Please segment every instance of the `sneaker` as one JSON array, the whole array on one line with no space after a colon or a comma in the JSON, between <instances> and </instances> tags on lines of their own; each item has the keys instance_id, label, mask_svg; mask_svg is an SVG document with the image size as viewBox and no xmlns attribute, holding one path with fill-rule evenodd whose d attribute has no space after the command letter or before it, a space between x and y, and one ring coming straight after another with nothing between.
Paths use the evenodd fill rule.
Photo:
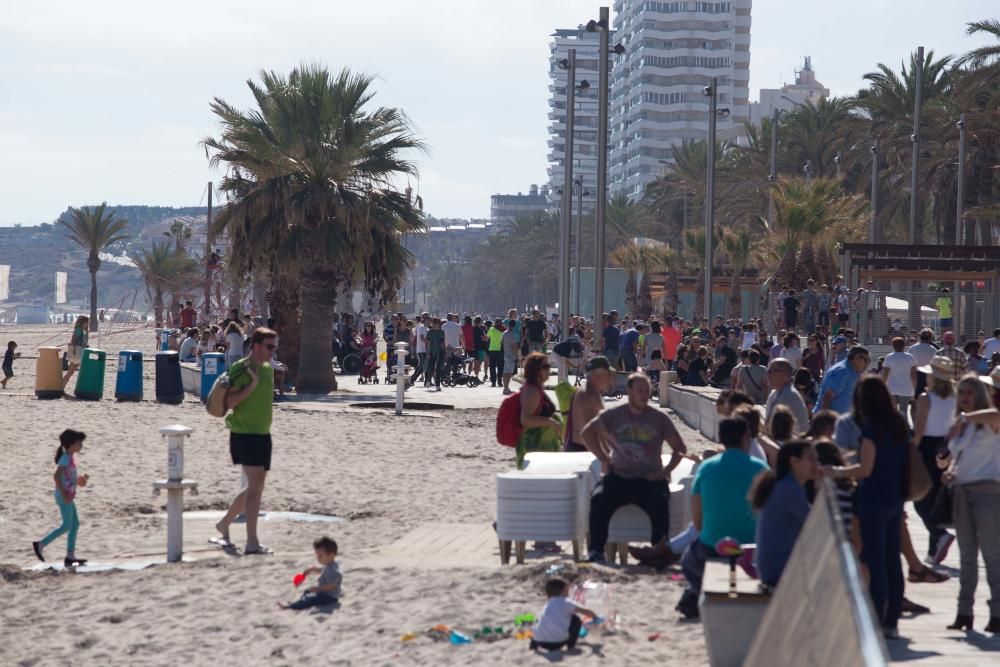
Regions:
<instances>
[{"instance_id":1,"label":"sneaker","mask_svg":"<svg viewBox=\"0 0 1000 667\"><path fill-rule=\"evenodd\" d=\"M509 395L514 393L509 389L504 389L503 394L504 395Z\"/></svg>"},{"instance_id":2,"label":"sneaker","mask_svg":"<svg viewBox=\"0 0 1000 667\"><path fill-rule=\"evenodd\" d=\"M606 560L604 555L601 551L591 550L588 555L588 562L602 565L606 564Z\"/></svg>"},{"instance_id":3,"label":"sneaker","mask_svg":"<svg viewBox=\"0 0 1000 667\"><path fill-rule=\"evenodd\" d=\"M944 561L952 544L955 540L955 536L947 532L938 539L932 559L933 564L937 565Z\"/></svg>"},{"instance_id":4,"label":"sneaker","mask_svg":"<svg viewBox=\"0 0 1000 667\"><path fill-rule=\"evenodd\" d=\"M42 546L40 542L33 542L32 544L33 550L36 556L40 561L45 562L45 559L42 552Z\"/></svg>"},{"instance_id":5,"label":"sneaker","mask_svg":"<svg viewBox=\"0 0 1000 667\"><path fill-rule=\"evenodd\" d=\"M930 609L927 607L916 603L904 597L902 601L901 608L901 613L909 613L914 615L930 613Z\"/></svg>"},{"instance_id":6,"label":"sneaker","mask_svg":"<svg viewBox=\"0 0 1000 667\"><path fill-rule=\"evenodd\" d=\"M700 618L700 611L697 602L697 597L689 590L685 591L675 608L685 619L695 620Z\"/></svg>"}]
</instances>

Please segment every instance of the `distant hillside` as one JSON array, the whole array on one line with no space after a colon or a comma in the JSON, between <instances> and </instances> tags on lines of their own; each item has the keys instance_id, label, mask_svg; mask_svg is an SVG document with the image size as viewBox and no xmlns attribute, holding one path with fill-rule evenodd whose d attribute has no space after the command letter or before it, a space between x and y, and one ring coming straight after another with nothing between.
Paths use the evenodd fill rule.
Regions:
<instances>
[{"instance_id":1,"label":"distant hillside","mask_svg":"<svg viewBox=\"0 0 1000 667\"><path fill-rule=\"evenodd\" d=\"M89 296L90 285L85 251L67 237L67 230L60 224L45 224L28 227L0 227L0 264L11 265L9 305L39 299L53 307L55 296L55 271L68 272L67 296L68 306L82 308ZM154 241L168 240L162 235L175 217L195 217L194 234L204 233L205 207L109 206L118 216L128 220L129 240L109 248L110 253L116 255L128 254ZM136 270L104 261L98 275L98 307L114 307L125 298L124 307L130 307L137 288L136 307L144 308L146 297L141 278ZM56 219L69 219L68 209Z\"/></svg>"}]
</instances>

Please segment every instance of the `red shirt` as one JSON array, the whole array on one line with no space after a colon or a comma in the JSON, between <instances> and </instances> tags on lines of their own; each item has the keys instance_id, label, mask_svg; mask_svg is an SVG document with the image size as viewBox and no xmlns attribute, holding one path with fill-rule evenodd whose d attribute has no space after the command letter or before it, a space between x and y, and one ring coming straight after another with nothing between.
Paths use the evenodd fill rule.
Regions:
<instances>
[{"instance_id":1,"label":"red shirt","mask_svg":"<svg viewBox=\"0 0 1000 667\"><path fill-rule=\"evenodd\" d=\"M672 326L666 326L660 331L664 339L663 349L663 355L666 360L672 361L676 360L678 347L680 345L682 337L681 332Z\"/></svg>"},{"instance_id":2,"label":"red shirt","mask_svg":"<svg viewBox=\"0 0 1000 667\"><path fill-rule=\"evenodd\" d=\"M465 351L475 351L476 347L476 341L473 340L473 324L462 324L462 333Z\"/></svg>"},{"instance_id":3,"label":"red shirt","mask_svg":"<svg viewBox=\"0 0 1000 667\"><path fill-rule=\"evenodd\" d=\"M193 327L195 324L197 312L193 307L186 307L180 311L180 326L185 329Z\"/></svg>"}]
</instances>

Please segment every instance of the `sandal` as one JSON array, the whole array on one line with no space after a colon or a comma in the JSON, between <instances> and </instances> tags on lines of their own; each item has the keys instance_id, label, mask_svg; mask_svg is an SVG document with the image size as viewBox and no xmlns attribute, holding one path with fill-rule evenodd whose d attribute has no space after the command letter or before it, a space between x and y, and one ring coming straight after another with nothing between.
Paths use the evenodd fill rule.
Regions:
<instances>
[{"instance_id":1,"label":"sandal","mask_svg":"<svg viewBox=\"0 0 1000 667\"><path fill-rule=\"evenodd\" d=\"M929 567L924 566L921 570L915 571L910 569L907 578L910 583L941 583L949 580L949 575L937 571Z\"/></svg>"},{"instance_id":2,"label":"sandal","mask_svg":"<svg viewBox=\"0 0 1000 667\"><path fill-rule=\"evenodd\" d=\"M273 551L269 548L263 545L259 545L253 549L248 549L244 550L243 555L272 555Z\"/></svg>"}]
</instances>

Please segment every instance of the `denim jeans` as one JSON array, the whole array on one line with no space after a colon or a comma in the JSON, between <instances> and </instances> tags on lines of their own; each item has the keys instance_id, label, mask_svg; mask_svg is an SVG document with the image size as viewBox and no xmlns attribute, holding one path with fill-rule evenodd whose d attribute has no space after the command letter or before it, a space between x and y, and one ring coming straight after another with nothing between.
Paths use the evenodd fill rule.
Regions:
<instances>
[{"instance_id":1,"label":"denim jeans","mask_svg":"<svg viewBox=\"0 0 1000 667\"><path fill-rule=\"evenodd\" d=\"M424 351L420 353L417 353L418 359L413 375L411 377L411 382L415 383L422 374L426 374L426 363L427 355Z\"/></svg>"},{"instance_id":2,"label":"denim jeans","mask_svg":"<svg viewBox=\"0 0 1000 667\"><path fill-rule=\"evenodd\" d=\"M989 605L991 617L1000 617L1000 481L983 481L953 486L953 515L960 556L960 586L958 602L958 614L972 615L976 588L978 583L978 553L982 551L990 593Z\"/></svg>"},{"instance_id":3,"label":"denim jeans","mask_svg":"<svg viewBox=\"0 0 1000 667\"><path fill-rule=\"evenodd\" d=\"M55 494L56 503L59 508L62 520L62 524L42 539L41 543L43 547L49 544L63 534L68 532L67 541L67 554L74 554L78 531L80 523L74 501L65 501L61 493L57 490Z\"/></svg>"},{"instance_id":4,"label":"denim jeans","mask_svg":"<svg viewBox=\"0 0 1000 667\"><path fill-rule=\"evenodd\" d=\"M635 372L638 367L638 361L634 350L626 350L621 350L621 356L624 366L624 372Z\"/></svg>"},{"instance_id":5,"label":"denim jeans","mask_svg":"<svg viewBox=\"0 0 1000 667\"><path fill-rule=\"evenodd\" d=\"M704 543L699 538L689 544L683 555L681 562L682 570L688 585L677 606L685 615L690 617L698 615L698 600L700 596L704 574L706 560L718 556L714 548Z\"/></svg>"},{"instance_id":6,"label":"denim jeans","mask_svg":"<svg viewBox=\"0 0 1000 667\"><path fill-rule=\"evenodd\" d=\"M862 542L861 560L869 569L869 590L875 611L884 628L896 628L900 617L904 586L900 549L901 545L902 506L890 507L882 505L860 502L857 510Z\"/></svg>"},{"instance_id":7,"label":"denim jeans","mask_svg":"<svg viewBox=\"0 0 1000 667\"><path fill-rule=\"evenodd\" d=\"M332 605L338 603L338 598L322 592L304 593L299 599L289 605L290 609L300 610L316 606Z\"/></svg>"}]
</instances>

